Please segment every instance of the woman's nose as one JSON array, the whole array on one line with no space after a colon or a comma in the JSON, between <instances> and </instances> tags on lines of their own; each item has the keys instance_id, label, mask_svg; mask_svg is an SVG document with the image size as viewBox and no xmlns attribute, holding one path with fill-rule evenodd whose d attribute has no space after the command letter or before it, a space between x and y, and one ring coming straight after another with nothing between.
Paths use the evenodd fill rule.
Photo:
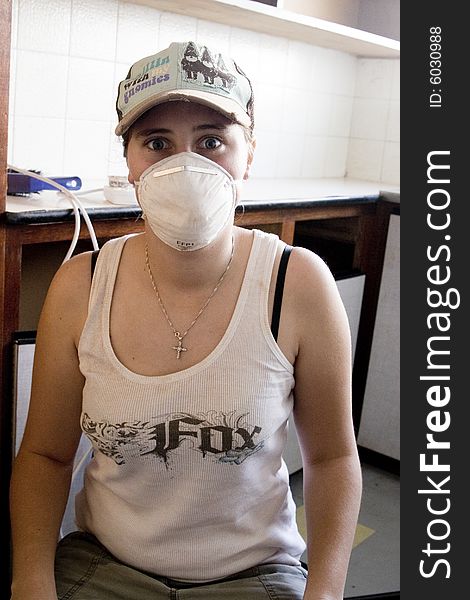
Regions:
<instances>
[{"instance_id":1,"label":"woman's nose","mask_svg":"<svg viewBox=\"0 0 470 600\"><path fill-rule=\"evenodd\" d=\"M178 153L185 152L189 152L193 151L192 145L190 141L179 141L175 146L175 154Z\"/></svg>"}]
</instances>

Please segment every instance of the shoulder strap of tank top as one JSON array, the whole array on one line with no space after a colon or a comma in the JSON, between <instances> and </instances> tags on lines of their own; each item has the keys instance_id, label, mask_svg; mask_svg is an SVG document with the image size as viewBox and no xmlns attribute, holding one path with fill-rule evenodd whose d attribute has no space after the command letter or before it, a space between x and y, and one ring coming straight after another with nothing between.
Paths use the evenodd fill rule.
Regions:
<instances>
[{"instance_id":1,"label":"shoulder strap of tank top","mask_svg":"<svg viewBox=\"0 0 470 600\"><path fill-rule=\"evenodd\" d=\"M280 318L284 285L287 266L290 255L293 248L291 245L286 245L283 251L280 261L277 277L274 300L273 307L273 311L271 323L271 329L274 339L277 340Z\"/></svg>"},{"instance_id":2,"label":"shoulder strap of tank top","mask_svg":"<svg viewBox=\"0 0 470 600\"><path fill-rule=\"evenodd\" d=\"M93 251L91 257L91 279L93 279L93 275L95 270L97 258L100 251L100 249Z\"/></svg>"}]
</instances>

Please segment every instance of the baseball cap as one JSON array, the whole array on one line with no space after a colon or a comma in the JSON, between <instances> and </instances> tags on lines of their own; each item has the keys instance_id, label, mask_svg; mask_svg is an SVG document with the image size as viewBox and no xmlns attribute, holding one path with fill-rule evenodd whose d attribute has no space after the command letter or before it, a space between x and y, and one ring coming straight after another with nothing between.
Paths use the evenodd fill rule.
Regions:
<instances>
[{"instance_id":1,"label":"baseball cap","mask_svg":"<svg viewBox=\"0 0 470 600\"><path fill-rule=\"evenodd\" d=\"M161 103L173 100L190 100L214 109L236 122L248 127L253 127L253 97L251 84L248 78L231 58L205 46L191 41L187 42L174 42L166 49L138 61L132 65L126 77L119 85L116 106L119 122L115 130L116 135L122 135L142 115L151 108Z\"/></svg>"}]
</instances>

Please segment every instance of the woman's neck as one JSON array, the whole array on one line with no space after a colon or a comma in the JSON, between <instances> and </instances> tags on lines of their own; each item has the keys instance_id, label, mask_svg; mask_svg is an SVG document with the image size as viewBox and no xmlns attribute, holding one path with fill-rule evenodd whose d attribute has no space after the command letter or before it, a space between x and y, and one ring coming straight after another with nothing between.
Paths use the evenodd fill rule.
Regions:
<instances>
[{"instance_id":1,"label":"woman's neck","mask_svg":"<svg viewBox=\"0 0 470 600\"><path fill-rule=\"evenodd\" d=\"M217 239L206 247L195 251L177 251L157 238L146 223L144 241L148 246L149 263L153 274L160 287L187 292L191 290L201 289L215 285L229 263L232 252L232 242L234 245L234 261L236 252L236 232L231 223L218 235Z\"/></svg>"}]
</instances>

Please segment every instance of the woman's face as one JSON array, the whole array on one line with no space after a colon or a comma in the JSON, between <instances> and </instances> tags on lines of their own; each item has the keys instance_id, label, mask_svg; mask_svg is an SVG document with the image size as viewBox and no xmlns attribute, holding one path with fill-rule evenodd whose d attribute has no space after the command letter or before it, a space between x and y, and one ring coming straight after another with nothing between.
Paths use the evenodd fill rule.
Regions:
<instances>
[{"instance_id":1,"label":"woman's face","mask_svg":"<svg viewBox=\"0 0 470 600\"><path fill-rule=\"evenodd\" d=\"M130 183L134 184L146 169L157 162L174 154L185 152L195 152L217 163L230 173L234 179L246 179L252 158L252 148L246 140L243 127L233 122L213 109L193 102L171 101L154 107L142 116L132 127L127 150L128 178Z\"/></svg>"}]
</instances>

